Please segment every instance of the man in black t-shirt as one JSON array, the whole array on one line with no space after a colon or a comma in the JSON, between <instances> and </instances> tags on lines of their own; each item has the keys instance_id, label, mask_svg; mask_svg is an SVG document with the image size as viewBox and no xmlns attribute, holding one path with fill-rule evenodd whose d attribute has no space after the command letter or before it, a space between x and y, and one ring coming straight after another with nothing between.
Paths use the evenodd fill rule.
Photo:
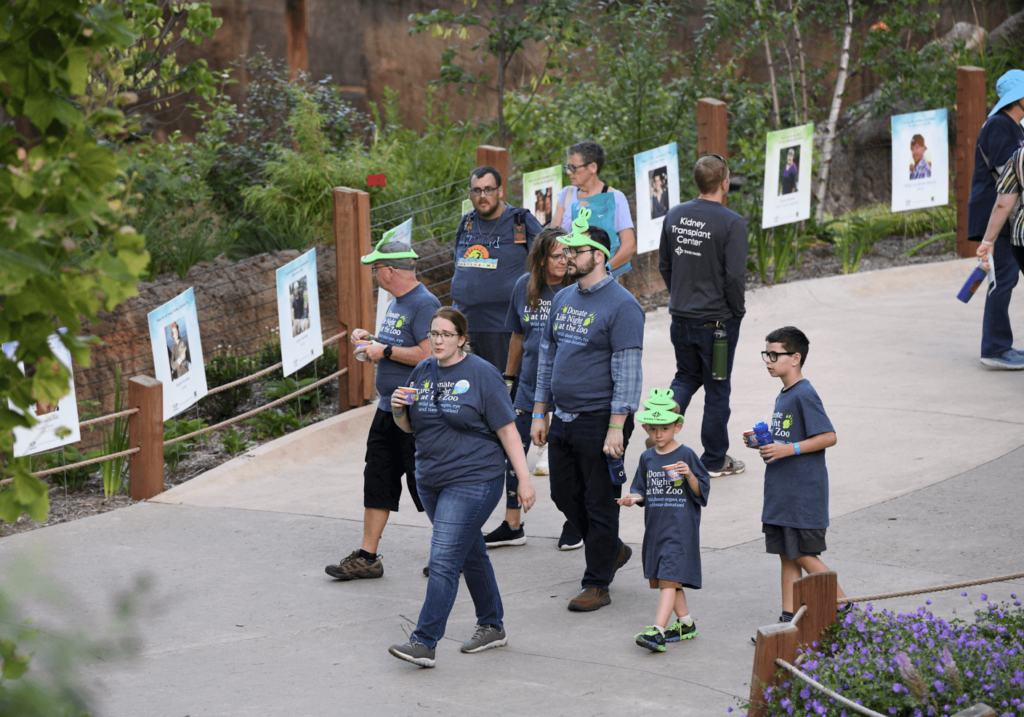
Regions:
<instances>
[{"instance_id":1,"label":"man in black t-shirt","mask_svg":"<svg viewBox=\"0 0 1024 717\"><path fill-rule=\"evenodd\" d=\"M745 277L748 239L745 219L721 204L729 189L729 171L725 160L715 155L706 155L697 161L693 171L700 197L671 208L664 219L659 252L659 270L670 293L669 311L672 318L670 333L676 356L677 370L671 385L680 413L684 413L694 393L703 386L706 398L700 437L704 450L701 460L712 477L743 473L744 463L729 456L728 422L730 415L731 371L742 318L745 312ZM712 378L714 333L724 327L727 339L727 376L723 381Z\"/></svg>"},{"instance_id":2,"label":"man in black t-shirt","mask_svg":"<svg viewBox=\"0 0 1024 717\"><path fill-rule=\"evenodd\" d=\"M975 153L975 164L968 207L967 237L969 241L982 241L997 196L996 183L1000 174L1014 152L1024 146L1024 132L1020 124L1024 116L1024 70L1011 70L998 79L996 86L999 99L979 133ZM1013 369L1024 369L1024 353L1012 348L1013 336L1008 310L1012 291L1018 281L1018 267L1011 250L1011 227L1008 221L1003 227L991 248L991 255L994 261L996 285L986 296L982 330L981 363L992 368Z\"/></svg>"}]
</instances>

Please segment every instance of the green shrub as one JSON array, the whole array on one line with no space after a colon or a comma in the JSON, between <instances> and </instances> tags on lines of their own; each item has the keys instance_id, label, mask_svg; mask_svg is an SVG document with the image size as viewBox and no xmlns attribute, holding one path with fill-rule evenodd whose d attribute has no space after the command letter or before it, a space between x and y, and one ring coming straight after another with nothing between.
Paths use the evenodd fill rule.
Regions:
<instances>
[{"instance_id":1,"label":"green shrub","mask_svg":"<svg viewBox=\"0 0 1024 717\"><path fill-rule=\"evenodd\" d=\"M221 444L227 453L234 455L243 452L253 445L246 437L244 433L241 433L229 428L221 436Z\"/></svg>"},{"instance_id":2,"label":"green shrub","mask_svg":"<svg viewBox=\"0 0 1024 717\"><path fill-rule=\"evenodd\" d=\"M264 411L245 421L249 425L253 426L259 439L267 437L278 437L284 435L289 428L296 429L303 427L294 410L283 411L273 408Z\"/></svg>"},{"instance_id":3,"label":"green shrub","mask_svg":"<svg viewBox=\"0 0 1024 717\"><path fill-rule=\"evenodd\" d=\"M186 454L199 443L208 444L209 433L173 444L164 447L164 456L165 462L171 472L176 472L182 452ZM189 434L207 427L207 423L200 418L193 419L182 418L172 419L164 423L164 441L166 441Z\"/></svg>"},{"instance_id":4,"label":"green shrub","mask_svg":"<svg viewBox=\"0 0 1024 717\"><path fill-rule=\"evenodd\" d=\"M99 450L92 450L83 455L75 446L70 445L57 450L35 457L33 470L38 471L47 470L97 457L103 453ZM71 491L79 490L84 487L96 471L100 469L100 464L93 464L88 466L68 469L46 476L45 480L66 490Z\"/></svg>"},{"instance_id":5,"label":"green shrub","mask_svg":"<svg viewBox=\"0 0 1024 717\"><path fill-rule=\"evenodd\" d=\"M210 390L235 381L257 372L260 368L257 358L228 352L216 353L205 360L205 365L207 384ZM248 382L206 397L199 401L199 409L214 423L218 423L234 415L237 408L251 397L253 382Z\"/></svg>"},{"instance_id":6,"label":"green shrub","mask_svg":"<svg viewBox=\"0 0 1024 717\"><path fill-rule=\"evenodd\" d=\"M269 381L266 385L265 392L268 399L275 400L291 394L314 383L315 379L311 377L302 379L286 377L278 380ZM307 411L312 408L319 406L319 393L315 390L311 390L297 396L293 400L298 406L300 411Z\"/></svg>"}]
</instances>

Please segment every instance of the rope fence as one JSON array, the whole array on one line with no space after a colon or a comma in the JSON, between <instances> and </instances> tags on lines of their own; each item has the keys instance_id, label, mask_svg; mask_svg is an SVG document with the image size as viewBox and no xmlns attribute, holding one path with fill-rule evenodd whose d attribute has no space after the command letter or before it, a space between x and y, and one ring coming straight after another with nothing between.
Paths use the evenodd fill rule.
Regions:
<instances>
[{"instance_id":1,"label":"rope fence","mask_svg":"<svg viewBox=\"0 0 1024 717\"><path fill-rule=\"evenodd\" d=\"M32 475L39 478L71 469L87 466L132 455L140 451L140 447L135 447L127 450L105 455L74 463L60 466L43 471L33 473Z\"/></svg>"},{"instance_id":2,"label":"rope fence","mask_svg":"<svg viewBox=\"0 0 1024 717\"><path fill-rule=\"evenodd\" d=\"M816 689L837 702L860 714L870 717L886 717L886 716L862 706L828 688L815 680L798 668L781 658L776 658L774 662L778 666L788 671L793 675L808 685Z\"/></svg>"},{"instance_id":3,"label":"rope fence","mask_svg":"<svg viewBox=\"0 0 1024 717\"><path fill-rule=\"evenodd\" d=\"M78 427L81 428L113 421L119 418L133 415L139 412L139 408L133 408L80 422Z\"/></svg>"},{"instance_id":4,"label":"rope fence","mask_svg":"<svg viewBox=\"0 0 1024 717\"><path fill-rule=\"evenodd\" d=\"M837 604L841 605L845 604L860 603L929 593L946 591L992 583L1004 582L1024 578L1024 572L1010 575L994 577L940 586L868 596L838 599Z\"/></svg>"},{"instance_id":5,"label":"rope fence","mask_svg":"<svg viewBox=\"0 0 1024 717\"><path fill-rule=\"evenodd\" d=\"M217 387L209 390L206 395L208 396L245 384L270 373L282 367L284 362L280 362L267 368L232 382ZM343 331L323 341L323 347L336 342L347 335L348 331Z\"/></svg>"},{"instance_id":6,"label":"rope fence","mask_svg":"<svg viewBox=\"0 0 1024 717\"><path fill-rule=\"evenodd\" d=\"M292 399L340 376L349 372L347 367L296 391L288 395L258 408L219 423L170 440L164 441L162 445L167 446L194 438L206 433L222 429L239 422Z\"/></svg>"}]
</instances>

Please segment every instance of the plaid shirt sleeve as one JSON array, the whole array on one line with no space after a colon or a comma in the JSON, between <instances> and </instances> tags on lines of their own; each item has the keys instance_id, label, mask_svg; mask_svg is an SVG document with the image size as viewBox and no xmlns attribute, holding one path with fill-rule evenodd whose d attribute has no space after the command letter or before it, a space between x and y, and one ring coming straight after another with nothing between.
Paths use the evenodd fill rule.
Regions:
<instances>
[{"instance_id":1,"label":"plaid shirt sleeve","mask_svg":"<svg viewBox=\"0 0 1024 717\"><path fill-rule=\"evenodd\" d=\"M621 414L634 413L638 410L642 389L642 348L629 348L613 353L611 360L611 371L613 383L613 393L610 406L612 414Z\"/></svg>"}]
</instances>

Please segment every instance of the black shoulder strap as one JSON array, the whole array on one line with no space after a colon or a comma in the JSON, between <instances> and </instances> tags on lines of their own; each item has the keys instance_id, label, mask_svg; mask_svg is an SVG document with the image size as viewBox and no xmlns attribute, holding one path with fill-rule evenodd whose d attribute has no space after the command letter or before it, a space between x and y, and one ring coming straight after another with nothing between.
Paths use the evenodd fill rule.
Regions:
<instances>
[{"instance_id":1,"label":"black shoulder strap","mask_svg":"<svg viewBox=\"0 0 1024 717\"><path fill-rule=\"evenodd\" d=\"M609 190L609 186L606 184L604 184L602 189L601 194L607 193Z\"/></svg>"},{"instance_id":2,"label":"black shoulder strap","mask_svg":"<svg viewBox=\"0 0 1024 717\"><path fill-rule=\"evenodd\" d=\"M501 442L495 434L491 432L486 433L474 430L461 428L451 423L442 409L440 403L440 394L438 386L438 362L436 357L430 357L431 377L432 401L439 416L448 428L464 434L470 435L485 439L495 443L501 446Z\"/></svg>"}]
</instances>

